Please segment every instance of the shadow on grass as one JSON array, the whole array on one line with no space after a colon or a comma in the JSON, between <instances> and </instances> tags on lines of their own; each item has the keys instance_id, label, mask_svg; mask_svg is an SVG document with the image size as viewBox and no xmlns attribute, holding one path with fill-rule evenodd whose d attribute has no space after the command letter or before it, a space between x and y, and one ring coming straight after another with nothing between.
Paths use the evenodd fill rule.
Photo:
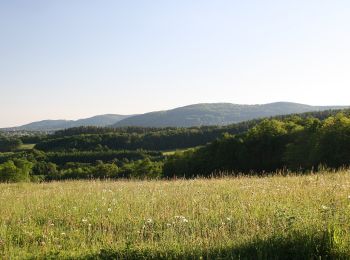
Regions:
<instances>
[{"instance_id":1,"label":"shadow on grass","mask_svg":"<svg viewBox=\"0 0 350 260\"><path fill-rule=\"evenodd\" d=\"M119 250L105 249L96 254L81 256L81 259L350 259L350 254L343 255L335 250L331 237L326 233L322 233L316 236L295 235L289 238L285 238L273 237L266 240L256 240L244 245L226 248L195 249L187 251L178 251L172 250L168 251L164 251L152 249L141 249L127 248Z\"/></svg>"}]
</instances>

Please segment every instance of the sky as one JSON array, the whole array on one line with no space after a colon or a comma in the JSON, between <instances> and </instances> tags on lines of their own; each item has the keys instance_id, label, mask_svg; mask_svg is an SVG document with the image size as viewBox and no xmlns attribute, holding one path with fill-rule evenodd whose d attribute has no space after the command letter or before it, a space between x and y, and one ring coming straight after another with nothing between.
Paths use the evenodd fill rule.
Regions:
<instances>
[{"instance_id":1,"label":"sky","mask_svg":"<svg viewBox=\"0 0 350 260\"><path fill-rule=\"evenodd\" d=\"M350 1L346 0L263 0L178 0L174 1L166 0L56 0L13 0L0 2L0 127L8 127L45 119L74 119L109 113L122 114L131 114L168 109L195 103L228 102L242 104L258 104L279 101L288 101L316 105L350 105Z\"/></svg>"}]
</instances>

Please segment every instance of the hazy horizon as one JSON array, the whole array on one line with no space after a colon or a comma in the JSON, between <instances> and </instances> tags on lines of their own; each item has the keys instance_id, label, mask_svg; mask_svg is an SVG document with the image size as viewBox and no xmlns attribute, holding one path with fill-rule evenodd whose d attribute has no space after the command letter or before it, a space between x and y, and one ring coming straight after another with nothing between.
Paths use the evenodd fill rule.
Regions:
<instances>
[{"instance_id":1,"label":"hazy horizon","mask_svg":"<svg viewBox=\"0 0 350 260\"><path fill-rule=\"evenodd\" d=\"M279 102L286 103L296 103L298 102L286 101L277 101L273 102L265 103L256 104L258 103L250 104L242 104L227 102L211 102L201 103L189 104L181 106L162 109L160 110L145 111L138 113L129 114L111 113L97 114L93 114L89 116L72 118L48 118L40 119L23 123L21 124L3 127L0 127L1 128L9 128L16 127L36 122L51 120L60 120L75 121L77 120L90 118L95 116L106 115L124 115L131 116L144 114L152 112L156 112L170 110L178 108L192 105L203 104L211 104L224 103L240 105L263 105L273 103L281 103ZM316 105L304 104L302 105L319 106L350 106L350 105ZM302 103L297 103L300 104Z\"/></svg>"},{"instance_id":2,"label":"hazy horizon","mask_svg":"<svg viewBox=\"0 0 350 260\"><path fill-rule=\"evenodd\" d=\"M15 0L0 2L0 127L10 127L47 119L63 119L74 120L104 114L137 114L174 108L197 103L217 103L260 104L284 101L315 105L349 105L350 67L350 35L348 30L350 5L348 1L298 1L282 2L250 0L245 2L224 0L214 1L130 1L124 2L108 0L96 1L73 1L63 0L58 2L39 0L28 1Z\"/></svg>"}]
</instances>

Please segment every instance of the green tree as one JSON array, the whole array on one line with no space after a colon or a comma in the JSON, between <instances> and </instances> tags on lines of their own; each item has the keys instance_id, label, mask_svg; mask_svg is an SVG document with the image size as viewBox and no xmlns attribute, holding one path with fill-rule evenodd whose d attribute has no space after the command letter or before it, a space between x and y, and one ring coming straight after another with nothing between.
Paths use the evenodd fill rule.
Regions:
<instances>
[{"instance_id":1,"label":"green tree","mask_svg":"<svg viewBox=\"0 0 350 260\"><path fill-rule=\"evenodd\" d=\"M10 160L0 165L0 181L3 182L14 182L29 181L30 179L30 175L33 165L32 163L22 159L17 159L13 160Z\"/></svg>"},{"instance_id":2,"label":"green tree","mask_svg":"<svg viewBox=\"0 0 350 260\"><path fill-rule=\"evenodd\" d=\"M0 152L9 152L13 151L17 149L22 145L22 141L20 139L14 138L0 137Z\"/></svg>"}]
</instances>

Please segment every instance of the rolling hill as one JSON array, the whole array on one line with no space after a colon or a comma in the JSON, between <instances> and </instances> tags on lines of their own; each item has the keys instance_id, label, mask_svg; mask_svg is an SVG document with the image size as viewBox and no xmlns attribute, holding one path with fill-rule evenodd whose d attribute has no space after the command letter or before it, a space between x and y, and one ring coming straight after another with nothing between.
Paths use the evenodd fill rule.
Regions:
<instances>
[{"instance_id":1,"label":"rolling hill","mask_svg":"<svg viewBox=\"0 0 350 260\"><path fill-rule=\"evenodd\" d=\"M126 115L110 114L100 115L88 118L76 120L47 120L39 121L16 127L0 129L0 130L11 131L53 131L75 127L85 126L114 127L136 126L145 127L183 127L219 125L226 125L266 117L316 111L322 111L332 109L339 109L346 108L346 106L313 106L288 102L278 102L269 104L255 105L245 105L226 103L206 103L190 105L169 110L153 112L137 115Z\"/></svg>"},{"instance_id":2,"label":"rolling hill","mask_svg":"<svg viewBox=\"0 0 350 260\"><path fill-rule=\"evenodd\" d=\"M128 117L127 115L107 114L104 115L100 115L88 118L76 120L45 120L31 123L17 127L10 128L6 128L6 130L13 130L42 131L52 131L69 128L83 126L98 126L103 127L108 126L114 124L119 121Z\"/></svg>"},{"instance_id":3,"label":"rolling hill","mask_svg":"<svg viewBox=\"0 0 350 260\"><path fill-rule=\"evenodd\" d=\"M243 105L227 103L210 103L196 104L164 111L153 112L129 117L114 124L113 127L137 126L148 127L185 127L209 125L226 125L264 117L269 117L273 116L307 112L316 111L320 111L332 109L337 109L346 108L343 106L313 106L302 104L287 102L278 102L259 105Z\"/></svg>"}]
</instances>

